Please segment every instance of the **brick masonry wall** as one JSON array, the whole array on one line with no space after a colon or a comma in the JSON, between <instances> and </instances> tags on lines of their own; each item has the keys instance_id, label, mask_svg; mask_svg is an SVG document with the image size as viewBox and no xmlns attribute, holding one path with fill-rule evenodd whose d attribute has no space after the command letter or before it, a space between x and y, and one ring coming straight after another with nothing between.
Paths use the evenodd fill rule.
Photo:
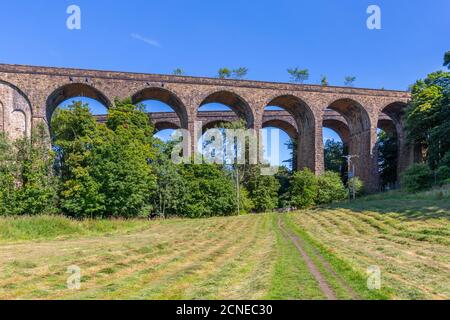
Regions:
<instances>
[{"instance_id":1,"label":"brick masonry wall","mask_svg":"<svg viewBox=\"0 0 450 320\"><path fill-rule=\"evenodd\" d=\"M54 109L59 103L67 98L82 95L96 99L107 105L113 105L115 98L135 97L136 100L147 97L165 102L172 106L179 116L181 126L193 132L193 124L198 118L197 110L204 102L219 102L227 104L241 116L246 118L249 127L259 129L263 127L264 108L274 99L294 115L295 121L299 129L299 167L308 167L318 173L323 172L323 148L322 133L325 110L338 101L341 108L348 111L344 116L349 126L349 148L361 156L357 162L357 173L366 183L369 190L375 190L379 187L376 169L376 131L379 119L384 116L382 110L393 104L406 104L410 97L409 92L310 85L239 80L230 80L135 73L57 68L11 65L0 65L0 100L3 107L3 117L0 112L0 128L13 136L19 135L23 127L28 135L32 125L41 122L48 123ZM401 168L410 162L410 151L405 147L400 155ZM397 128L404 129L398 119ZM399 137L404 140L404 134L400 131Z\"/></svg>"}]
</instances>

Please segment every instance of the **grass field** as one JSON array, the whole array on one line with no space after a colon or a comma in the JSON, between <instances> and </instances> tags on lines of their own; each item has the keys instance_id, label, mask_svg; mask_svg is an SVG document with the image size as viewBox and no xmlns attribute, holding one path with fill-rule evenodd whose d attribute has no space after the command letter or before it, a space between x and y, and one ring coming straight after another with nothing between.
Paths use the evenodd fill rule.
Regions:
<instances>
[{"instance_id":1,"label":"grass field","mask_svg":"<svg viewBox=\"0 0 450 320\"><path fill-rule=\"evenodd\" d=\"M161 221L118 220L106 221L89 220L80 222L58 217L0 218L0 298L5 299L450 299L450 201L448 190L410 196L394 193L368 197L353 203L286 214L269 214L195 220L176 219ZM381 290L368 290L366 269L374 264L381 269ZM67 285L67 268L73 265L80 267L82 276L80 290L68 290Z\"/></svg>"}]
</instances>

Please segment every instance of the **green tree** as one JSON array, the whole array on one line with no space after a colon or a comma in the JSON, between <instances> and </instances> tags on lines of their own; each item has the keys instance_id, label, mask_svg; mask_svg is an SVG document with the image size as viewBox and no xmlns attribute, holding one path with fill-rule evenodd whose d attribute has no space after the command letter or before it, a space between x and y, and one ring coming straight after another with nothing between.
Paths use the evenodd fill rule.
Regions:
<instances>
[{"instance_id":1,"label":"green tree","mask_svg":"<svg viewBox=\"0 0 450 320\"><path fill-rule=\"evenodd\" d=\"M344 158L344 146L342 142L333 140L327 140L325 143L324 150L325 168L326 170L336 172L340 174L346 172L346 162Z\"/></svg>"},{"instance_id":2,"label":"green tree","mask_svg":"<svg viewBox=\"0 0 450 320\"><path fill-rule=\"evenodd\" d=\"M15 202L15 192L17 168L13 153L11 144L4 135L0 133L0 216L12 214L12 210L16 207Z\"/></svg>"},{"instance_id":3,"label":"green tree","mask_svg":"<svg viewBox=\"0 0 450 320\"><path fill-rule=\"evenodd\" d=\"M316 204L326 204L345 199L347 197L348 193L341 179L340 175L336 172L327 171L317 178L318 183Z\"/></svg>"},{"instance_id":4,"label":"green tree","mask_svg":"<svg viewBox=\"0 0 450 320\"><path fill-rule=\"evenodd\" d=\"M185 75L185 71L181 68L177 68L173 70L172 74L178 76L183 76Z\"/></svg>"},{"instance_id":5,"label":"green tree","mask_svg":"<svg viewBox=\"0 0 450 320\"><path fill-rule=\"evenodd\" d=\"M405 171L402 176L402 185L408 192L412 193L427 189L432 187L433 181L433 173L427 164L414 164Z\"/></svg>"},{"instance_id":6,"label":"green tree","mask_svg":"<svg viewBox=\"0 0 450 320\"><path fill-rule=\"evenodd\" d=\"M44 127L41 125L34 129L30 138L26 137L16 141L14 145L15 162L17 166L16 186L17 185L15 198L16 204L14 210L15 214L24 215L52 214L56 213L57 197L57 184L53 170L54 154L49 148L50 140Z\"/></svg>"},{"instance_id":7,"label":"green tree","mask_svg":"<svg viewBox=\"0 0 450 320\"><path fill-rule=\"evenodd\" d=\"M291 82L302 83L307 80L309 79L309 70L307 69L301 69L297 67L293 68L287 69L288 74L289 73Z\"/></svg>"},{"instance_id":8,"label":"green tree","mask_svg":"<svg viewBox=\"0 0 450 320\"><path fill-rule=\"evenodd\" d=\"M277 207L278 203L278 192L281 186L275 176L267 175L262 175L260 166L250 166L246 173L245 181L244 184L249 193L249 196L253 204L255 212L267 212L271 211Z\"/></svg>"},{"instance_id":9,"label":"green tree","mask_svg":"<svg viewBox=\"0 0 450 320\"><path fill-rule=\"evenodd\" d=\"M378 164L381 183L383 187L397 182L397 178L398 150L397 141L396 137L389 136L385 131L380 131L378 134L377 149L378 147Z\"/></svg>"},{"instance_id":10,"label":"green tree","mask_svg":"<svg viewBox=\"0 0 450 320\"><path fill-rule=\"evenodd\" d=\"M229 69L225 67L224 68L220 68L218 71L218 78L221 79L226 79L231 77L232 75L232 71Z\"/></svg>"},{"instance_id":11,"label":"green tree","mask_svg":"<svg viewBox=\"0 0 450 320\"><path fill-rule=\"evenodd\" d=\"M325 87L329 85L329 83L326 75L322 75L321 78L321 80L320 81L322 86Z\"/></svg>"},{"instance_id":12,"label":"green tree","mask_svg":"<svg viewBox=\"0 0 450 320\"><path fill-rule=\"evenodd\" d=\"M241 79L245 78L248 73L248 68L243 67L239 67L241 68L235 69L232 72L232 77L235 79Z\"/></svg>"},{"instance_id":13,"label":"green tree","mask_svg":"<svg viewBox=\"0 0 450 320\"><path fill-rule=\"evenodd\" d=\"M199 218L217 216L224 216L235 215L237 211L237 206L233 181L230 176L221 166L213 164L186 164L181 166L181 171L185 184L186 191L180 204L178 214L184 216L195 218Z\"/></svg>"},{"instance_id":14,"label":"green tree","mask_svg":"<svg viewBox=\"0 0 450 320\"><path fill-rule=\"evenodd\" d=\"M412 87L412 98L407 111L407 116L406 127L410 143L420 146L422 150L426 150L426 159L433 170L440 165L446 154L450 149L450 73L439 71L429 74L426 79L417 81Z\"/></svg>"},{"instance_id":15,"label":"green tree","mask_svg":"<svg viewBox=\"0 0 450 320\"><path fill-rule=\"evenodd\" d=\"M444 63L443 65L448 67L449 70L450 68L450 51L447 51L444 56Z\"/></svg>"},{"instance_id":16,"label":"green tree","mask_svg":"<svg viewBox=\"0 0 450 320\"><path fill-rule=\"evenodd\" d=\"M354 85L355 80L356 82L356 77L354 76L347 76L344 78L344 82L345 86L353 87Z\"/></svg>"},{"instance_id":17,"label":"green tree","mask_svg":"<svg viewBox=\"0 0 450 320\"><path fill-rule=\"evenodd\" d=\"M111 216L130 217L141 215L147 215L151 210L151 198L156 186L156 178L151 169L149 163L155 154L152 145L153 128L150 124L142 106L134 106L129 99L124 101L116 101L115 107L111 108L107 118L106 124L97 124L94 117L90 114L88 106L76 103L65 110L60 110L54 117L52 124L54 135L54 142L57 153L57 165L61 180L60 200L62 209L66 214L79 217L90 216L107 217Z\"/></svg>"},{"instance_id":18,"label":"green tree","mask_svg":"<svg viewBox=\"0 0 450 320\"><path fill-rule=\"evenodd\" d=\"M171 162L171 154L174 142L169 142L165 143L161 141L156 142L158 152L155 161L152 163L152 167L157 179L156 191L154 195L154 212L158 213L160 216L165 217L169 215L178 215L178 210L182 202L183 196L188 191L185 187L185 182L182 175L180 173L180 166Z\"/></svg>"},{"instance_id":19,"label":"green tree","mask_svg":"<svg viewBox=\"0 0 450 320\"><path fill-rule=\"evenodd\" d=\"M306 208L311 207L315 205L318 191L318 180L314 173L306 168L301 171L295 172L292 177L290 190L291 200L292 205L298 208Z\"/></svg>"}]
</instances>

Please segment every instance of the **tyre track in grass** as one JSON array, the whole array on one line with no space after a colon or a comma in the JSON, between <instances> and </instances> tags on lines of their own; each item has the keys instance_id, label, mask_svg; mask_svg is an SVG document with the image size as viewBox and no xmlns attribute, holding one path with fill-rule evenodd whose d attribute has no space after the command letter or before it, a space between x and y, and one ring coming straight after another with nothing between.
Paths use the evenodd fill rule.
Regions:
<instances>
[{"instance_id":1,"label":"tyre track in grass","mask_svg":"<svg viewBox=\"0 0 450 320\"><path fill-rule=\"evenodd\" d=\"M337 300L337 297L335 293L332 289L328 282L319 270L318 268L311 258L302 247L300 239L296 236L288 232L285 228L280 216L278 218L278 226L282 233L284 237L292 242L297 249L307 266L309 271L313 276L317 282L322 292L328 300Z\"/></svg>"}]
</instances>

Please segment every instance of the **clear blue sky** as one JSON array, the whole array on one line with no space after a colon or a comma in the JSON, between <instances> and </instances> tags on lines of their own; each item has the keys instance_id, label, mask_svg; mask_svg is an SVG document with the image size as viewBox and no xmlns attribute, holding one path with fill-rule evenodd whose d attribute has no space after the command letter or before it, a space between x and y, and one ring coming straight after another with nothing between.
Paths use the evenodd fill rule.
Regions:
<instances>
[{"instance_id":1,"label":"clear blue sky","mask_svg":"<svg viewBox=\"0 0 450 320\"><path fill-rule=\"evenodd\" d=\"M24 64L159 73L170 73L179 66L192 76L215 76L217 69L224 66L232 68L244 66L249 68L248 78L257 80L288 81L287 67L309 68L311 75L308 83L318 83L321 75L327 75L331 85L343 85L344 76L351 75L358 77L354 86L405 90L411 83L442 66L444 52L450 49L450 0L370 0L309 0L213 0L132 0L124 1L89 0L3 1L0 16L0 63ZM367 7L373 3L381 8L382 30L370 30L366 27ZM67 30L67 7L74 4L81 8L81 30ZM326 131L325 138L335 137L332 132Z\"/></svg>"},{"instance_id":2,"label":"clear blue sky","mask_svg":"<svg viewBox=\"0 0 450 320\"><path fill-rule=\"evenodd\" d=\"M0 62L160 73L170 73L175 67L183 67L189 75L214 76L217 69L223 66L235 67L244 66L249 68L249 78L258 80L287 81L286 67L297 66L311 69L311 83L318 83L321 74L327 74L331 84L342 85L345 75L356 75L356 86L392 89L406 89L413 81L442 66L443 53L450 48L450 0L370 0L311 0L216 0L212 1L200 0L113 0L52 0L40 1L20 0L4 1L0 13ZM378 4L382 11L382 30L367 30L366 25L366 10L369 4ZM80 5L82 13L82 29L70 31L66 27L66 8L72 4ZM160 46L133 38L132 34L156 42Z\"/></svg>"}]
</instances>

